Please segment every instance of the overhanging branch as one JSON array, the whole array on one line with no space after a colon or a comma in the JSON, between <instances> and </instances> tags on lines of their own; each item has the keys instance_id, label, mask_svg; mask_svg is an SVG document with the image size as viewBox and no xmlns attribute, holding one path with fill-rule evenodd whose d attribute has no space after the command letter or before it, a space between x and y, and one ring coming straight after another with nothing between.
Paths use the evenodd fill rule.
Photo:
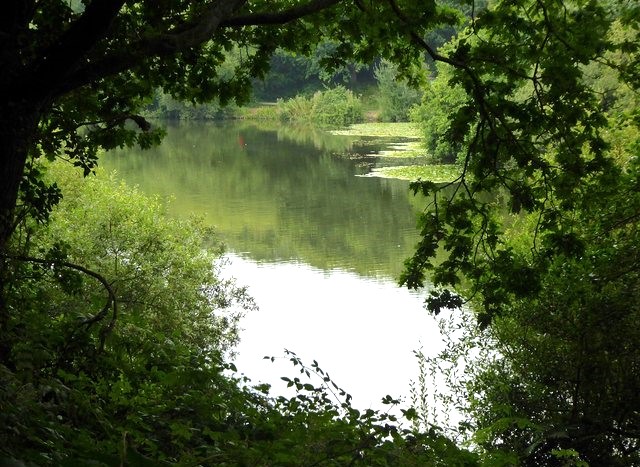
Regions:
<instances>
[{"instance_id":1,"label":"overhanging branch","mask_svg":"<svg viewBox=\"0 0 640 467\"><path fill-rule=\"evenodd\" d=\"M139 66L141 62L151 57L165 58L175 55L205 42L210 39L219 28L222 21L233 14L235 10L244 4L247 0L234 0L232 1L217 2L200 15L197 20L186 22L182 26L171 31L150 35L130 44L126 49L115 51L68 74L52 91L55 96L60 96L85 85Z\"/></svg>"},{"instance_id":2,"label":"overhanging branch","mask_svg":"<svg viewBox=\"0 0 640 467\"><path fill-rule=\"evenodd\" d=\"M275 25L284 24L327 9L345 1L346 0L315 0L283 10L274 12L261 12L238 16L233 16L240 8L246 4L248 0L228 0L214 3L195 19L186 22L170 30L145 37L129 45L125 50L112 51L102 58L84 65L69 73L54 86L53 95L59 96L90 83L136 67L143 61L151 57L166 58L195 47L211 39L220 28L235 28L247 26Z\"/></svg>"},{"instance_id":3,"label":"overhanging branch","mask_svg":"<svg viewBox=\"0 0 640 467\"><path fill-rule=\"evenodd\" d=\"M124 4L126 0L93 0L86 8L83 13L52 46L39 52L40 60L35 64L33 72L49 80L61 77L90 51L106 35L111 24Z\"/></svg>"}]
</instances>

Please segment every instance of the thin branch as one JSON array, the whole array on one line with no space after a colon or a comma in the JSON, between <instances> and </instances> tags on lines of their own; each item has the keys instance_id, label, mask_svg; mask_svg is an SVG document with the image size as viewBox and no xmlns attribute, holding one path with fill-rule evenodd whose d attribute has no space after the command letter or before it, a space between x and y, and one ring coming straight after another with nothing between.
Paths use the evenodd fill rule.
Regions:
<instances>
[{"instance_id":1,"label":"thin branch","mask_svg":"<svg viewBox=\"0 0 640 467\"><path fill-rule=\"evenodd\" d=\"M108 313L109 309L112 308L112 318L100 331L100 342L99 351L104 350L104 341L113 328L118 316L118 307L116 294L108 281L100 274L85 267L67 261L59 260L51 260L21 255L14 255L0 254L5 258L23 262L27 262L52 266L61 266L79 271L97 280L105 289L108 295L107 300L100 312L93 316L85 319L81 321L80 325L89 328L94 324L104 319Z\"/></svg>"}]
</instances>

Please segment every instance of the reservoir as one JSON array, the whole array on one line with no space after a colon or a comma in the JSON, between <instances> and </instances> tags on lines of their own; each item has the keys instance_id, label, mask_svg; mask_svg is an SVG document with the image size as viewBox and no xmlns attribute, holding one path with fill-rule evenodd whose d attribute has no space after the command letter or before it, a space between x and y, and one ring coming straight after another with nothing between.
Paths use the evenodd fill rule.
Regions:
<instances>
[{"instance_id":1,"label":"reservoir","mask_svg":"<svg viewBox=\"0 0 640 467\"><path fill-rule=\"evenodd\" d=\"M396 286L405 259L411 255L418 238L415 215L424 206L409 193L407 181L366 176L374 168L398 163L375 155L377 146L385 143L333 135L322 130L274 125L266 126L244 121L220 124L210 122L170 124L161 146L143 152L137 149L108 152L101 165L115 171L130 184L137 185L146 193L168 199L171 216L200 215L214 227L228 250L225 274L237 278L238 284L247 286L260 309L245 316L235 362L238 370L256 382L272 383L276 394L282 385L281 376L299 376L298 371L283 355L286 348L310 364L315 359L337 384L352 395L357 408L380 407L379 401L386 395L408 398L410 380L417 378L417 364L412 351L423 347L427 354L439 348L439 333L434 319L423 309L424 291L418 293ZM275 362L263 359L266 355L276 357Z\"/></svg>"}]
</instances>

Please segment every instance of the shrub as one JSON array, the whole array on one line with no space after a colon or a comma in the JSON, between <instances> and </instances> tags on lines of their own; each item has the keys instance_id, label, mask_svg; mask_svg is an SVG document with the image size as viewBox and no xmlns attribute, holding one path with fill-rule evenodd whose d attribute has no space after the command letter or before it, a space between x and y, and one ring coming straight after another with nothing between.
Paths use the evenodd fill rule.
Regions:
<instances>
[{"instance_id":1,"label":"shrub","mask_svg":"<svg viewBox=\"0 0 640 467\"><path fill-rule=\"evenodd\" d=\"M312 98L313 118L316 123L342 126L363 121L363 114L362 105L358 97L341 85L336 87L322 92L319 91L314 94Z\"/></svg>"},{"instance_id":2,"label":"shrub","mask_svg":"<svg viewBox=\"0 0 640 467\"><path fill-rule=\"evenodd\" d=\"M334 88L316 92L311 98L300 96L284 101L280 99L277 104L277 113L280 120L284 121L314 123L325 125L343 126L363 121L363 111L360 99L349 90L342 86L338 86Z\"/></svg>"},{"instance_id":3,"label":"shrub","mask_svg":"<svg viewBox=\"0 0 640 467\"><path fill-rule=\"evenodd\" d=\"M301 95L290 99L285 100L279 99L277 102L277 113L278 117L281 121L296 122L308 122L312 121L312 116L313 108L311 100Z\"/></svg>"}]
</instances>

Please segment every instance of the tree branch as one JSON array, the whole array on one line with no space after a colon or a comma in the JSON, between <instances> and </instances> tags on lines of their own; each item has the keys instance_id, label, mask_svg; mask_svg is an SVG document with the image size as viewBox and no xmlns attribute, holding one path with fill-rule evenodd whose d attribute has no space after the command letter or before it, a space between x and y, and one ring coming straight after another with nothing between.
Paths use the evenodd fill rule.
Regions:
<instances>
[{"instance_id":1,"label":"tree branch","mask_svg":"<svg viewBox=\"0 0 640 467\"><path fill-rule=\"evenodd\" d=\"M220 27L221 22L244 4L247 0L231 0L223 2L217 2L200 15L195 20L185 23L171 32L165 32L145 37L129 45L126 49L111 53L100 59L87 64L70 73L57 83L56 87L52 91L54 96L60 96L80 87L103 78L112 76L140 65L146 59L150 57L166 57L175 55L180 52L199 45L209 40Z\"/></svg>"},{"instance_id":2,"label":"tree branch","mask_svg":"<svg viewBox=\"0 0 640 467\"><path fill-rule=\"evenodd\" d=\"M124 4L126 0L93 0L86 8L81 16L69 27L55 44L39 53L40 59L35 65L32 72L48 82L59 79L65 76L67 71L75 67L80 60L106 35L111 24Z\"/></svg>"},{"instance_id":3,"label":"tree branch","mask_svg":"<svg viewBox=\"0 0 640 467\"><path fill-rule=\"evenodd\" d=\"M58 85L54 94L59 96L77 88L102 78L114 75L139 65L142 60L151 57L168 57L197 46L209 40L219 28L284 24L337 5L345 0L312 0L308 3L273 13L258 13L242 16L232 17L233 13L245 4L247 0L233 0L222 2L216 2L195 20L185 23L169 32L162 33L147 37L131 44L127 49L110 54L98 61L90 63L69 74Z\"/></svg>"},{"instance_id":4,"label":"tree branch","mask_svg":"<svg viewBox=\"0 0 640 467\"><path fill-rule=\"evenodd\" d=\"M99 351L104 350L104 343L106 336L110 333L114 326L118 316L117 297L111 285L103 276L96 272L76 264L61 260L51 260L19 255L11 255L1 254L2 257L18 261L27 262L52 266L61 266L79 271L98 280L106 290L108 295L107 301L99 313L89 318L82 320L80 324L88 328L105 318L110 308L112 308L112 318L100 331L100 340Z\"/></svg>"}]
</instances>

